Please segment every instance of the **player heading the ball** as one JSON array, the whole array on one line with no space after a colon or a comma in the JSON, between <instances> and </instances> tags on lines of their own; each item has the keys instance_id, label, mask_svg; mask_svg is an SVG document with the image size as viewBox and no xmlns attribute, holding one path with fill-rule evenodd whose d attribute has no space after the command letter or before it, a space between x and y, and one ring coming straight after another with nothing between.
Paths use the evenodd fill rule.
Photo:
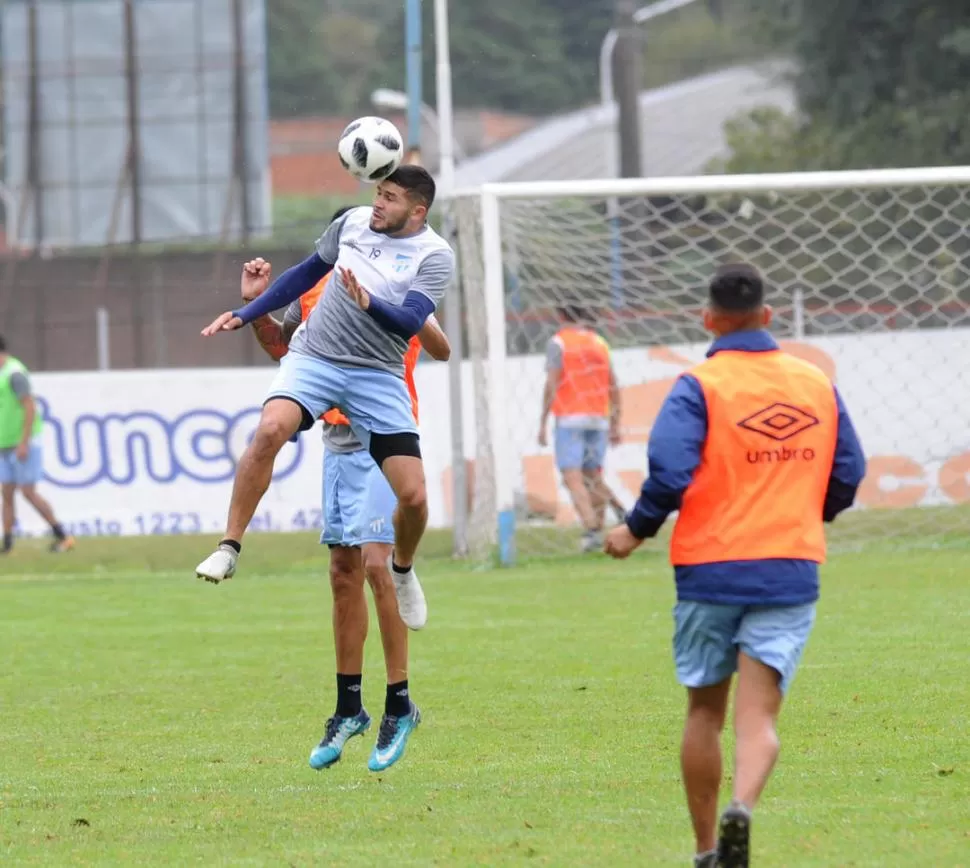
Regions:
<instances>
[{"instance_id":1,"label":"player heading the ball","mask_svg":"<svg viewBox=\"0 0 970 868\"><path fill-rule=\"evenodd\" d=\"M329 226L317 242L315 253L282 274L270 288L241 309L223 313L201 332L206 337L234 330L297 299L333 270L332 285L294 337L266 398L257 430L237 467L225 534L216 551L196 567L198 576L214 583L231 577L235 571L244 533L270 482L275 456L296 432L310 428L320 414L334 406L342 408L353 429L388 480L399 502L394 515L395 545L391 561L402 619L414 630L423 626L427 616L425 600L412 563L427 522L427 495L418 434L405 381L403 359L408 343L435 309L455 277L455 257L450 245L426 223L435 195L434 179L421 166L403 165L377 185L373 206L354 208ZM269 283L269 264L255 259L245 280Z\"/></svg>"}]
</instances>

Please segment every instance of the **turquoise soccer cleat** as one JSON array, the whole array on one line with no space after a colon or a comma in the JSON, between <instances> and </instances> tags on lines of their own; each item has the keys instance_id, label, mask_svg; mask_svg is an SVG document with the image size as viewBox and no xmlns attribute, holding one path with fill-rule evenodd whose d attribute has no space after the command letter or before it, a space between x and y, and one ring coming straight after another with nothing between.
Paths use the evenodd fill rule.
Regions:
<instances>
[{"instance_id":1,"label":"turquoise soccer cleat","mask_svg":"<svg viewBox=\"0 0 970 868\"><path fill-rule=\"evenodd\" d=\"M334 716L328 719L324 736L320 743L314 748L310 755L309 764L314 770L321 770L329 767L336 763L341 757L343 747L350 738L361 735L367 731L371 724L371 718L363 708L355 717L344 717Z\"/></svg>"},{"instance_id":2,"label":"turquoise soccer cleat","mask_svg":"<svg viewBox=\"0 0 970 868\"><path fill-rule=\"evenodd\" d=\"M411 734L421 721L421 716L417 706L411 703L409 714L401 717L390 716L385 714L382 719L377 742L368 763L368 769L373 772L383 771L399 760L403 754L408 740Z\"/></svg>"}]
</instances>

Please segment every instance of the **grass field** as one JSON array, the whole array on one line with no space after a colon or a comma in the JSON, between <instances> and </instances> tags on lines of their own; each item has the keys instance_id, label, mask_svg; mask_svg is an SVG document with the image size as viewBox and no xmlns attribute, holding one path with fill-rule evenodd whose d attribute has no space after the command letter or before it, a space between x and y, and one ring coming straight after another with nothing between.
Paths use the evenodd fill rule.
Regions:
<instances>
[{"instance_id":1,"label":"grass field","mask_svg":"<svg viewBox=\"0 0 970 868\"><path fill-rule=\"evenodd\" d=\"M684 703L669 657L673 585L663 556L650 552L619 565L596 556L535 563L507 571L478 572L438 558L422 564L431 613L428 628L413 638L411 686L425 718L399 765L377 776L365 768L375 731L351 743L341 764L323 773L310 771L306 759L333 705L333 664L324 556L309 536L252 536L238 578L217 588L194 580L192 569L212 541L187 538L84 541L76 552L56 559L27 544L0 563L0 864L169 864L331 865L689 865L692 843L679 782L678 745ZM970 546L949 549L837 555L825 570L819 621L782 720L782 759L755 822L756 866L970 866ZM364 683L365 705L378 716L384 699L379 644L373 622Z\"/></svg>"}]
</instances>

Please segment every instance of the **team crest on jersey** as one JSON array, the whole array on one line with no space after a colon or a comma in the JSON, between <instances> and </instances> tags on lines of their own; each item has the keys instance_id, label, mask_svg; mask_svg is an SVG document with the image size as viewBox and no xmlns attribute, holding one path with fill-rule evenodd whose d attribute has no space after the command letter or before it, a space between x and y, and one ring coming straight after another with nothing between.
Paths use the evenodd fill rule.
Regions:
<instances>
[{"instance_id":1,"label":"team crest on jersey","mask_svg":"<svg viewBox=\"0 0 970 868\"><path fill-rule=\"evenodd\" d=\"M397 273L401 273L407 270L412 260L412 257L404 254L396 254L393 270Z\"/></svg>"}]
</instances>

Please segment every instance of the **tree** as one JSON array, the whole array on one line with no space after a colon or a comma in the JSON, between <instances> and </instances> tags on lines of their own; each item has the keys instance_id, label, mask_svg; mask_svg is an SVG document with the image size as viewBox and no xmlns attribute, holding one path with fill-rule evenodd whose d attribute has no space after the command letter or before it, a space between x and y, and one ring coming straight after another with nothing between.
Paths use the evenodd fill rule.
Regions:
<instances>
[{"instance_id":1,"label":"tree","mask_svg":"<svg viewBox=\"0 0 970 868\"><path fill-rule=\"evenodd\" d=\"M456 104L469 107L500 107L509 111L548 113L577 105L590 97L596 73L595 61L569 55L571 47L586 42L585 52L596 54L605 29L600 34L589 28L589 37L564 35L564 7L569 7L575 15L586 5L579 0L571 0L568 4L545 0L490 0L486 2L450 3L450 42L454 98ZM402 2L379 42L378 53L389 59L381 72L382 83L389 88L404 89L404 11ZM435 73L433 6L431 0L423 0L424 82L426 94L434 95ZM593 0L592 7L602 5L605 0Z\"/></svg>"},{"instance_id":2,"label":"tree","mask_svg":"<svg viewBox=\"0 0 970 868\"><path fill-rule=\"evenodd\" d=\"M762 30L787 45L798 66L794 80L801 116L787 122L762 111L736 122L727 130L733 155L725 167L731 171L756 171L774 168L799 169L834 169L965 163L970 159L970 99L964 83L970 78L970 6L958 0L883 0L879 4L861 0L753 0L761 15Z\"/></svg>"},{"instance_id":3,"label":"tree","mask_svg":"<svg viewBox=\"0 0 970 868\"><path fill-rule=\"evenodd\" d=\"M267 11L269 102L271 114L276 117L333 112L352 113L368 103L368 95L379 74L378 37L393 14L384 0L330 0L329 4L320 0L274 0L271 11ZM403 34L396 50L403 58Z\"/></svg>"},{"instance_id":4,"label":"tree","mask_svg":"<svg viewBox=\"0 0 970 868\"><path fill-rule=\"evenodd\" d=\"M320 90L320 83L326 81L330 73L329 59L320 49L317 39L323 20L323 11L318 0L282 0L275 4L272 14L267 14L267 70L271 113L276 117L315 113L332 107L332 102Z\"/></svg>"}]
</instances>

